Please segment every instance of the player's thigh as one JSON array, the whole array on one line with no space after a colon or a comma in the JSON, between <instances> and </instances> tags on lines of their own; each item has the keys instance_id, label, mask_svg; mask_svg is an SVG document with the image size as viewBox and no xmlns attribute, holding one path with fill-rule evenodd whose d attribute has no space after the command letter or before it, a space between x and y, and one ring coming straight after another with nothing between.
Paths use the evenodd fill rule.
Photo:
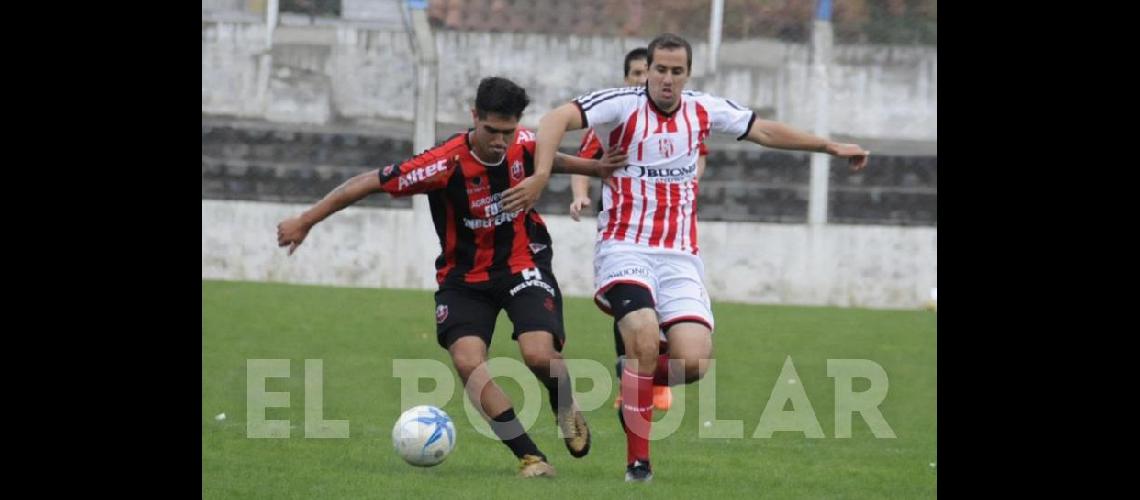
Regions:
<instances>
[{"instance_id":1,"label":"player's thigh","mask_svg":"<svg viewBox=\"0 0 1140 500\"><path fill-rule=\"evenodd\" d=\"M457 372L464 381L472 377L482 365L486 362L488 345L480 335L461 335L453 339L447 348Z\"/></svg>"},{"instance_id":2,"label":"player's thigh","mask_svg":"<svg viewBox=\"0 0 1140 500\"><path fill-rule=\"evenodd\" d=\"M437 341L440 346L451 351L452 344L462 337L475 336L482 340L484 346L490 346L497 317L500 309L489 292L468 288L442 288L435 293L436 311L436 325Z\"/></svg>"},{"instance_id":3,"label":"player's thigh","mask_svg":"<svg viewBox=\"0 0 1140 500\"><path fill-rule=\"evenodd\" d=\"M607 295L613 287L621 285L629 285L642 287L649 291L651 297L656 303L656 289L658 285L658 279L654 273L653 262L651 256L635 251L602 252L595 256L595 290L594 299L597 306L608 314L613 315L613 307Z\"/></svg>"},{"instance_id":4,"label":"player's thigh","mask_svg":"<svg viewBox=\"0 0 1140 500\"><path fill-rule=\"evenodd\" d=\"M667 334L671 326L684 322L692 322L701 324L710 332L716 327L711 309L711 302L703 282L703 267L697 257L687 255L663 256L656 270L660 277L660 284L657 291L657 310L662 328Z\"/></svg>"},{"instance_id":5,"label":"player's thigh","mask_svg":"<svg viewBox=\"0 0 1140 500\"><path fill-rule=\"evenodd\" d=\"M565 338L562 295L553 272L548 268L532 268L511 276L502 288L499 298L513 325L512 338L520 342L520 346L525 358L529 352L544 346L533 343L541 340L556 351L561 351ZM546 332L549 336L542 335L528 336L526 345L521 343L520 336L531 332Z\"/></svg>"},{"instance_id":6,"label":"player's thigh","mask_svg":"<svg viewBox=\"0 0 1140 500\"><path fill-rule=\"evenodd\" d=\"M665 334L668 341L669 358L686 360L686 362L694 362L711 359L713 355L713 347L711 331L704 323L694 321L684 320L672 324L667 328Z\"/></svg>"}]
</instances>

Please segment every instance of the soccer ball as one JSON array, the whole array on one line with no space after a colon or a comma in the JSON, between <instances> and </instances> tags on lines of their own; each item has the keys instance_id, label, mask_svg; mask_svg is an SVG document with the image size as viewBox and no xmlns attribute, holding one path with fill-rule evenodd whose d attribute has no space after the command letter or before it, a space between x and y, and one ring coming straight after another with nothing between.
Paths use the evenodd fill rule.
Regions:
<instances>
[{"instance_id":1,"label":"soccer ball","mask_svg":"<svg viewBox=\"0 0 1140 500\"><path fill-rule=\"evenodd\" d=\"M393 445L397 453L406 461L414 466L427 467L438 465L453 451L456 443L455 428L451 419L443 410L433 406L421 405L405 411L396 422L392 432Z\"/></svg>"}]
</instances>

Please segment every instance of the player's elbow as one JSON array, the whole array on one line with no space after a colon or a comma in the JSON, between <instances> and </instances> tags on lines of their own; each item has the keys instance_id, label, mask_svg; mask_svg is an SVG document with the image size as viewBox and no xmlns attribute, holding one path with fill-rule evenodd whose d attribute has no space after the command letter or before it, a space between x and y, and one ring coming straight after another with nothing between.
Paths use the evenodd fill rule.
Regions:
<instances>
[{"instance_id":1,"label":"player's elbow","mask_svg":"<svg viewBox=\"0 0 1140 500\"><path fill-rule=\"evenodd\" d=\"M358 199L374 193L382 192L383 188L380 178L380 172L378 169L362 173L352 178L349 184L350 188L349 192L354 198Z\"/></svg>"},{"instance_id":2,"label":"player's elbow","mask_svg":"<svg viewBox=\"0 0 1140 500\"><path fill-rule=\"evenodd\" d=\"M756 120L752 127L748 132L746 138L752 142L765 146L769 146L772 144L774 132L772 122L766 122L762 123L761 120Z\"/></svg>"}]
</instances>

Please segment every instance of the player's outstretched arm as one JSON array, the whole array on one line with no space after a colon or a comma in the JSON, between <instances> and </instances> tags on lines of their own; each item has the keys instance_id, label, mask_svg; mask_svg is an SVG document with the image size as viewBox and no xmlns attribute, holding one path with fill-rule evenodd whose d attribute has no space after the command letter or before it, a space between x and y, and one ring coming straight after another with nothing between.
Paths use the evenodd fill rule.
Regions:
<instances>
[{"instance_id":1,"label":"player's outstretched arm","mask_svg":"<svg viewBox=\"0 0 1140 500\"><path fill-rule=\"evenodd\" d=\"M334 213L349 206L372 193L381 192L379 170L372 170L353 177L346 181L329 193L312 207L299 215L280 222L277 227L277 242L279 247L289 246L289 256L302 243L312 227Z\"/></svg>"},{"instance_id":2,"label":"player's outstretched arm","mask_svg":"<svg viewBox=\"0 0 1140 500\"><path fill-rule=\"evenodd\" d=\"M567 103L547 113L540 121L536 141L534 173L503 194L503 209L508 212L527 210L533 207L546 185L553 170L553 165L558 146L567 130L574 130L583 128L579 107L571 103Z\"/></svg>"},{"instance_id":3,"label":"player's outstretched arm","mask_svg":"<svg viewBox=\"0 0 1140 500\"><path fill-rule=\"evenodd\" d=\"M553 173L575 174L575 177L586 176L606 178L612 175L615 170L626 166L627 154L617 148L613 148L597 160L581 158L576 156L557 153L553 165Z\"/></svg>"},{"instance_id":4,"label":"player's outstretched arm","mask_svg":"<svg viewBox=\"0 0 1140 500\"><path fill-rule=\"evenodd\" d=\"M782 123L766 120L756 119L745 138L750 141L768 147L779 149L807 151L830 154L848 159L852 171L858 171L865 167L870 153L856 144L846 144L836 143L796 129Z\"/></svg>"}]
</instances>

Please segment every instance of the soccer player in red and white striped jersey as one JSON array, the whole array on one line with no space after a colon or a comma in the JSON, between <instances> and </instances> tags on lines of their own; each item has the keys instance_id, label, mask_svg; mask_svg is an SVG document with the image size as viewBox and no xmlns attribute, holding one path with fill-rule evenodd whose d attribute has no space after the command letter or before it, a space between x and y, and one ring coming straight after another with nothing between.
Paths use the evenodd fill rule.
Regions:
<instances>
[{"instance_id":1,"label":"soccer player in red and white striped jersey","mask_svg":"<svg viewBox=\"0 0 1140 500\"><path fill-rule=\"evenodd\" d=\"M711 132L726 134L767 147L825 153L848 159L853 170L865 167L869 153L855 144L838 144L773 121L758 119L754 112L730 100L684 89L692 67L692 46L678 35L662 34L649 43L647 86L607 89L586 94L546 114L539 124L535 172L549 171L556 149L566 131L591 126L606 150L618 149L628 154L627 167L617 170L604 186L595 253L595 301L602 310L614 316L626 348L626 360L621 379L622 413L627 439L626 481L649 481L652 477L648 442L652 413L652 387L654 383L691 383L703 377L712 354L713 321L698 244L696 167L699 146ZM507 206L532 204L543 182L534 182L507 193ZM670 378L668 364L670 358L681 361L684 373ZM659 355L659 330L667 332L667 354Z\"/></svg>"},{"instance_id":2,"label":"soccer player in red and white striped jersey","mask_svg":"<svg viewBox=\"0 0 1140 500\"><path fill-rule=\"evenodd\" d=\"M627 52L623 62L624 80L625 85L631 87L645 87L648 75L648 52L646 48L640 47ZM573 220L578 221L582 209L591 205L589 196L591 181L589 176L571 175L571 189L573 197L570 207L570 214ZM591 128L584 134L578 154L580 158L595 159L601 158L605 149L595 131ZM667 410L671 407L672 393L668 384L663 383L659 384L655 383L653 389L654 407L660 410ZM620 379L625 351L616 319L613 325L615 348L618 358L615 371ZM695 184L699 181L704 172L707 149L703 141L699 148L699 156L697 162L697 174L693 181ZM615 408L620 408L621 397L620 391L615 401ZM665 333L661 331L662 350L666 339ZM599 198L598 206L603 206L604 202Z\"/></svg>"},{"instance_id":3,"label":"soccer player in red and white striped jersey","mask_svg":"<svg viewBox=\"0 0 1140 500\"><path fill-rule=\"evenodd\" d=\"M625 85L631 87L640 87L646 84L648 74L647 49L639 46L626 54L623 65ZM572 201L570 207L570 215L575 221L579 220L582 209L591 205L589 195L591 182L589 177L580 175L571 175L571 181ZM582 158L593 159L601 158L605 150L598 136L593 129L589 129L583 136L579 149L578 156ZM699 182L704 172L708 151L706 145L702 142L699 147L699 156L697 166L697 175L693 182Z\"/></svg>"}]
</instances>

